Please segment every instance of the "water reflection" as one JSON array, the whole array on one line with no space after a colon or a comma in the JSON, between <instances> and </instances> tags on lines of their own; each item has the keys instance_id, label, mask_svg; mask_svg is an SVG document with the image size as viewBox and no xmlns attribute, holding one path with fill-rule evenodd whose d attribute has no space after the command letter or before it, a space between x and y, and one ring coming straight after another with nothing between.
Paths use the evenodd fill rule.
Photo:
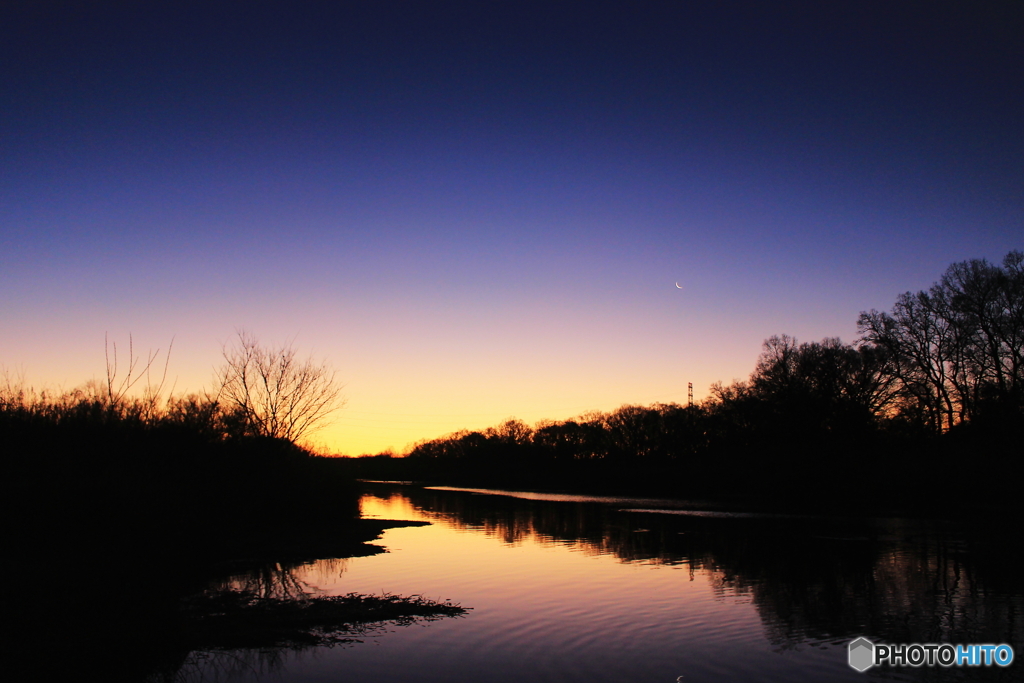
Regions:
<instances>
[{"instance_id":1,"label":"water reflection","mask_svg":"<svg viewBox=\"0 0 1024 683\"><path fill-rule=\"evenodd\" d=\"M1020 540L987 536L955 522L906 519L852 519L793 516L697 514L679 510L629 507L631 501L598 499L564 500L487 495L478 492L403 487L400 494L425 515L461 529L477 530L512 546L530 542L565 545L594 554L610 554L627 563L684 565L709 577L716 593L750 597L763 623L766 636L776 649L844 643L860 634L890 642L1010 643L1019 646L1024 640L1024 604L1018 576L1010 559L1018 554ZM908 672L921 679L942 678L955 680L979 671L921 669ZM1010 680L1015 668L984 671L988 680Z\"/></svg>"},{"instance_id":2,"label":"water reflection","mask_svg":"<svg viewBox=\"0 0 1024 683\"><path fill-rule=\"evenodd\" d=\"M289 662L294 660L298 655L293 650L279 649L217 650L195 650L188 653L175 671L168 675L155 675L148 680L153 683L225 683L252 678L260 679L274 677L286 669Z\"/></svg>"},{"instance_id":3,"label":"water reflection","mask_svg":"<svg viewBox=\"0 0 1024 683\"><path fill-rule=\"evenodd\" d=\"M694 683L860 681L866 678L909 681L1014 680L1017 669L871 669L865 676L846 665L846 643L860 635L891 642L1011 643L1020 652L1022 593L1009 558L1016 549L958 523L900 519L853 519L745 514L692 509L688 503L630 499L572 498L374 485L363 499L363 513L384 518L434 521L433 526L388 530L381 542L389 551L377 556L299 566L275 566L231 580L231 587L275 595L315 585L329 593L394 591L452 600L475 608L467 617L387 634L368 645L337 651L321 648L277 659L197 661L197 671L257 681L254 671L275 670L283 680L451 681L673 681L681 674Z\"/></svg>"},{"instance_id":4,"label":"water reflection","mask_svg":"<svg viewBox=\"0 0 1024 683\"><path fill-rule=\"evenodd\" d=\"M288 563L267 563L237 574L212 582L210 588L217 591L226 590L249 593L260 599L295 600L303 600L317 592L316 583L302 578L299 570L308 566L315 567L319 576L324 579L342 574L347 566L348 558L328 558L315 561L308 561Z\"/></svg>"}]
</instances>

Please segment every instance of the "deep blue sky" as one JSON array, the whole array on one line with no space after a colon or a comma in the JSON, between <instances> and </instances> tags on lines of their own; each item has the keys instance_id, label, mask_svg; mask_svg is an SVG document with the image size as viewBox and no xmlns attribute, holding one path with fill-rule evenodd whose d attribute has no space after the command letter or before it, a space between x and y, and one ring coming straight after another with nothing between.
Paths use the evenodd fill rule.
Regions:
<instances>
[{"instance_id":1,"label":"deep blue sky","mask_svg":"<svg viewBox=\"0 0 1024 683\"><path fill-rule=\"evenodd\" d=\"M634 402L684 401L687 380L701 397L711 382L746 376L765 336L854 337L858 311L890 307L899 292L929 287L954 260L1000 257L1024 246L1024 2L289 2L187 3L5 2L0 11L0 363L38 384L74 385L103 372L103 335L156 349L176 337L171 366L181 391L206 385L221 348L239 328L331 358L347 384L348 406L324 443L345 452L373 451L463 427L478 428L515 414L530 421Z\"/></svg>"}]
</instances>

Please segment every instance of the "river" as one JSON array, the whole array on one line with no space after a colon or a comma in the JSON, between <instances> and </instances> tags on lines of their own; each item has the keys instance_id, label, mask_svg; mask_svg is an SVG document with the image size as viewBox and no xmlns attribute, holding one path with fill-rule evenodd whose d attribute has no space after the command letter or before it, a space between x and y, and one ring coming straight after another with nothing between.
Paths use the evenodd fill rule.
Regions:
<instances>
[{"instance_id":1,"label":"river","mask_svg":"<svg viewBox=\"0 0 1024 683\"><path fill-rule=\"evenodd\" d=\"M1015 531L1003 538L967 523L906 518L853 518L737 513L681 501L458 490L375 484L361 498L365 517L428 521L431 526L392 528L377 542L388 551L374 556L311 563L292 570L290 578L330 594L383 592L453 601L471 609L467 616L389 628L361 636L362 643L296 652L207 654L191 657L184 676L196 680L329 682L465 681L621 681L702 683L896 680L911 681L1024 680L1024 664L984 667L873 667L861 674L848 666L847 643L860 636L890 643L1007 643L1021 653L1024 610L1019 571L1007 545L1020 545Z\"/></svg>"}]
</instances>

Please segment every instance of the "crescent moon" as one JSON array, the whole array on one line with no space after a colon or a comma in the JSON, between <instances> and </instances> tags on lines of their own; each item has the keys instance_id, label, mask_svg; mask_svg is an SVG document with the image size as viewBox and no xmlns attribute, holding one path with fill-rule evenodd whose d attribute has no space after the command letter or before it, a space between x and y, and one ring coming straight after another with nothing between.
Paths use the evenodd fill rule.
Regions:
<instances>
[{"instance_id":1,"label":"crescent moon","mask_svg":"<svg viewBox=\"0 0 1024 683\"><path fill-rule=\"evenodd\" d=\"M675 286L679 289L683 289L678 283L677 281L675 284Z\"/></svg>"}]
</instances>

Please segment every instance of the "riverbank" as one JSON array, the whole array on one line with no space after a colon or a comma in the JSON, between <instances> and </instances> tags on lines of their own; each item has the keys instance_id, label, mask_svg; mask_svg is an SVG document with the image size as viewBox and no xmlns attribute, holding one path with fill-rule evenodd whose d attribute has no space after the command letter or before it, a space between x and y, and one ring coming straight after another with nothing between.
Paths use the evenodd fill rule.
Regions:
<instances>
[{"instance_id":1,"label":"riverbank","mask_svg":"<svg viewBox=\"0 0 1024 683\"><path fill-rule=\"evenodd\" d=\"M939 438L876 443L874 449L859 449L856 444L811 447L800 444L780 445L764 444L758 449L719 452L704 458L668 457L655 461L639 458L601 458L568 461L541 457L527 445L484 457L419 458L388 455L338 459L350 476L360 480L413 482L420 485L531 491L544 493L667 498L696 501L706 509L777 513L984 519L994 517L1020 519L1024 511L1016 496L1014 478L1000 475L1020 450L1016 432L978 433L965 429Z\"/></svg>"},{"instance_id":2,"label":"riverbank","mask_svg":"<svg viewBox=\"0 0 1024 683\"><path fill-rule=\"evenodd\" d=\"M145 421L102 405L84 404L0 411L0 438L4 446L2 493L5 561L2 610L13 635L3 641L5 660L25 680L71 680L85 671L97 671L108 681L142 681L156 672L171 672L197 641L183 607L187 600L231 576L269 566L286 570L317 559L349 557L383 552L369 543L389 527L409 525L408 521L360 520L357 485L335 460L316 456L283 439L229 436L164 420ZM417 615L425 605L412 601L409 614ZM390 604L389 619L404 603ZM335 616L335 623L348 623L345 616Z\"/></svg>"}]
</instances>

